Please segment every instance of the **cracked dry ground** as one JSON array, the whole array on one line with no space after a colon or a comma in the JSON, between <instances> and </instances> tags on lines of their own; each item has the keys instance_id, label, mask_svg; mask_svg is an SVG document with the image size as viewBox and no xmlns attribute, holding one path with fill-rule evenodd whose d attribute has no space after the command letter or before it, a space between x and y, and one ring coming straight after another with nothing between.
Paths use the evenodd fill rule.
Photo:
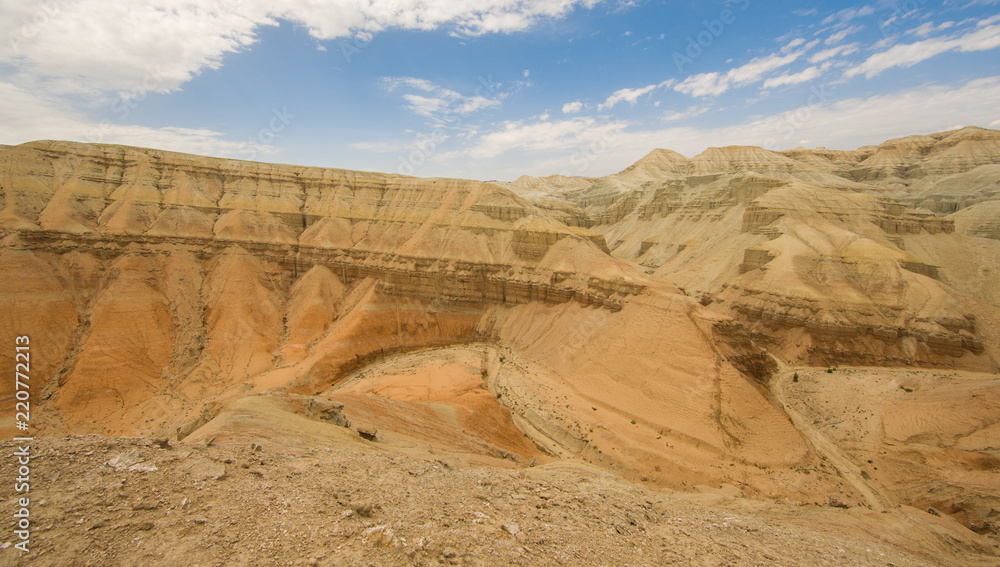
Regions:
<instances>
[{"instance_id":1,"label":"cracked dry ground","mask_svg":"<svg viewBox=\"0 0 1000 567\"><path fill-rule=\"evenodd\" d=\"M159 442L148 439L88 436L44 439L32 446L31 555L23 556L7 542L0 554L1 565L63 566L244 565L526 565L770 565L793 566L854 565L996 565L996 548L964 537L946 520L911 510L838 509L731 498L725 490L697 495L651 491L584 464L568 462L523 469L463 468L443 460L413 458L376 451L293 450ZM10 482L1 485L0 496L8 509L15 495ZM12 477L12 463L6 462L2 475ZM15 448L5 441L2 451L8 455Z\"/></svg>"}]
</instances>

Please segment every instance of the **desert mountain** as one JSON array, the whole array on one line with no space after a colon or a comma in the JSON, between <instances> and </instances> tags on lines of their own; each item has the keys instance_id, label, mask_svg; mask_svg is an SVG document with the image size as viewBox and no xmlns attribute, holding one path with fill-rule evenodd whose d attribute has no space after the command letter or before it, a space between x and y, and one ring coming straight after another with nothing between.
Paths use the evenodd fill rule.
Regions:
<instances>
[{"instance_id":1,"label":"desert mountain","mask_svg":"<svg viewBox=\"0 0 1000 567\"><path fill-rule=\"evenodd\" d=\"M687 161L671 156L675 174L636 165L565 198L592 222L582 224L604 235L614 256L638 262L653 274L675 283L719 312L737 318L773 341L769 349L785 358L821 365L843 363L889 365L956 364L969 369L993 371L997 359L996 310L1000 304L996 272L983 259L998 254L994 209L1000 192L997 175L999 132L969 127L959 131L889 141L879 146L848 152L800 149L781 153L746 147L713 148ZM657 150L639 162L660 162L662 153Z\"/></svg>"},{"instance_id":2,"label":"desert mountain","mask_svg":"<svg viewBox=\"0 0 1000 567\"><path fill-rule=\"evenodd\" d=\"M903 138L851 151L808 149L774 152L754 147L712 148L692 158L658 148L618 174L600 178L522 177L511 183L439 179L217 159L140 148L48 141L0 147L0 270L0 327L6 337L29 335L32 343L32 423L41 437L91 434L169 439L172 443L310 451L355 451L446 461L449 467L523 468L537 464L589 467L656 491L724 490L742 497L859 508L892 517L873 529L895 534L919 521L921 542L908 552L949 562L994 555L995 541L979 537L1000 529L1000 223L1000 131L968 129ZM14 385L0 385L4 434L15 434ZM0 355L13 368L13 348Z\"/></svg>"}]
</instances>

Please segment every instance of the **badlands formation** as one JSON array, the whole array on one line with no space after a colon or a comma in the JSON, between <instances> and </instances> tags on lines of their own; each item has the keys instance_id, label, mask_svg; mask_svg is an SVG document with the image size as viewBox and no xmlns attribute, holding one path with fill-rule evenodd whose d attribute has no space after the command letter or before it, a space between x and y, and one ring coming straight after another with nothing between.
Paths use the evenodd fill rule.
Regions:
<instances>
[{"instance_id":1,"label":"badlands formation","mask_svg":"<svg viewBox=\"0 0 1000 567\"><path fill-rule=\"evenodd\" d=\"M903 138L856 150L713 148L691 159L659 148L618 174L600 178L522 177L510 183L439 179L217 159L129 147L45 141L0 148L0 327L9 347L0 351L5 368L14 368L14 336L31 338L31 428L37 444L33 545L37 565L309 564L322 565L662 565L998 565L1000 537L1000 131L972 128ZM14 382L0 382L0 436L16 437ZM7 545L0 564L30 564ZM12 481L0 484L7 510L16 498Z\"/></svg>"}]
</instances>

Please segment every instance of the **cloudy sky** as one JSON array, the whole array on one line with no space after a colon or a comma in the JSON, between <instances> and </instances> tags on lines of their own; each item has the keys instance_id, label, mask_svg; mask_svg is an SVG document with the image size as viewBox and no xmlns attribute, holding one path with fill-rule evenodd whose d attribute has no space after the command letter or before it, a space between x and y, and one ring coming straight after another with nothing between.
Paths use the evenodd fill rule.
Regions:
<instances>
[{"instance_id":1,"label":"cloudy sky","mask_svg":"<svg viewBox=\"0 0 1000 567\"><path fill-rule=\"evenodd\" d=\"M411 174L510 180L524 173L596 176L617 172L658 146L692 156L711 146L746 144L778 149L821 146L848 149L911 133L929 133L969 125L1000 128L1000 0L877 0L868 3L741 0L719 2L620 0L255 0L136 0L126 3L109 0L0 0L0 144L52 139L127 144L233 158Z\"/></svg>"}]
</instances>

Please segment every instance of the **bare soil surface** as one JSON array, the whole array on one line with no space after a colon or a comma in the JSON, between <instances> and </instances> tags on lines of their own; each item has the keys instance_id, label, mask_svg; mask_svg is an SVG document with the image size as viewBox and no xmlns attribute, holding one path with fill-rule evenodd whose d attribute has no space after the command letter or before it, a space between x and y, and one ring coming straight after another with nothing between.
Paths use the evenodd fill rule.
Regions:
<instances>
[{"instance_id":1,"label":"bare soil surface","mask_svg":"<svg viewBox=\"0 0 1000 567\"><path fill-rule=\"evenodd\" d=\"M952 521L906 507L878 512L859 507L844 509L740 499L732 486L690 494L649 490L581 462L565 461L527 469L461 468L445 459L434 460L395 455L378 450L300 450L158 442L148 439L87 436L43 439L32 445L31 527L30 554L24 555L13 547L13 535L5 534L0 565L51 566L382 565L780 565L977 566L998 565L996 545ZM12 483L1 484L0 497L8 510L15 496ZM15 476L10 460L2 465L5 479ZM4 455L14 452L11 442L3 442Z\"/></svg>"},{"instance_id":2,"label":"bare soil surface","mask_svg":"<svg viewBox=\"0 0 1000 567\"><path fill-rule=\"evenodd\" d=\"M769 383L770 392L817 451L875 508L902 503L950 516L976 532L996 534L1000 529L1000 496L997 491L997 473L1000 469L1000 379L994 374L949 370L850 367L833 369L799 368L782 372Z\"/></svg>"}]
</instances>

